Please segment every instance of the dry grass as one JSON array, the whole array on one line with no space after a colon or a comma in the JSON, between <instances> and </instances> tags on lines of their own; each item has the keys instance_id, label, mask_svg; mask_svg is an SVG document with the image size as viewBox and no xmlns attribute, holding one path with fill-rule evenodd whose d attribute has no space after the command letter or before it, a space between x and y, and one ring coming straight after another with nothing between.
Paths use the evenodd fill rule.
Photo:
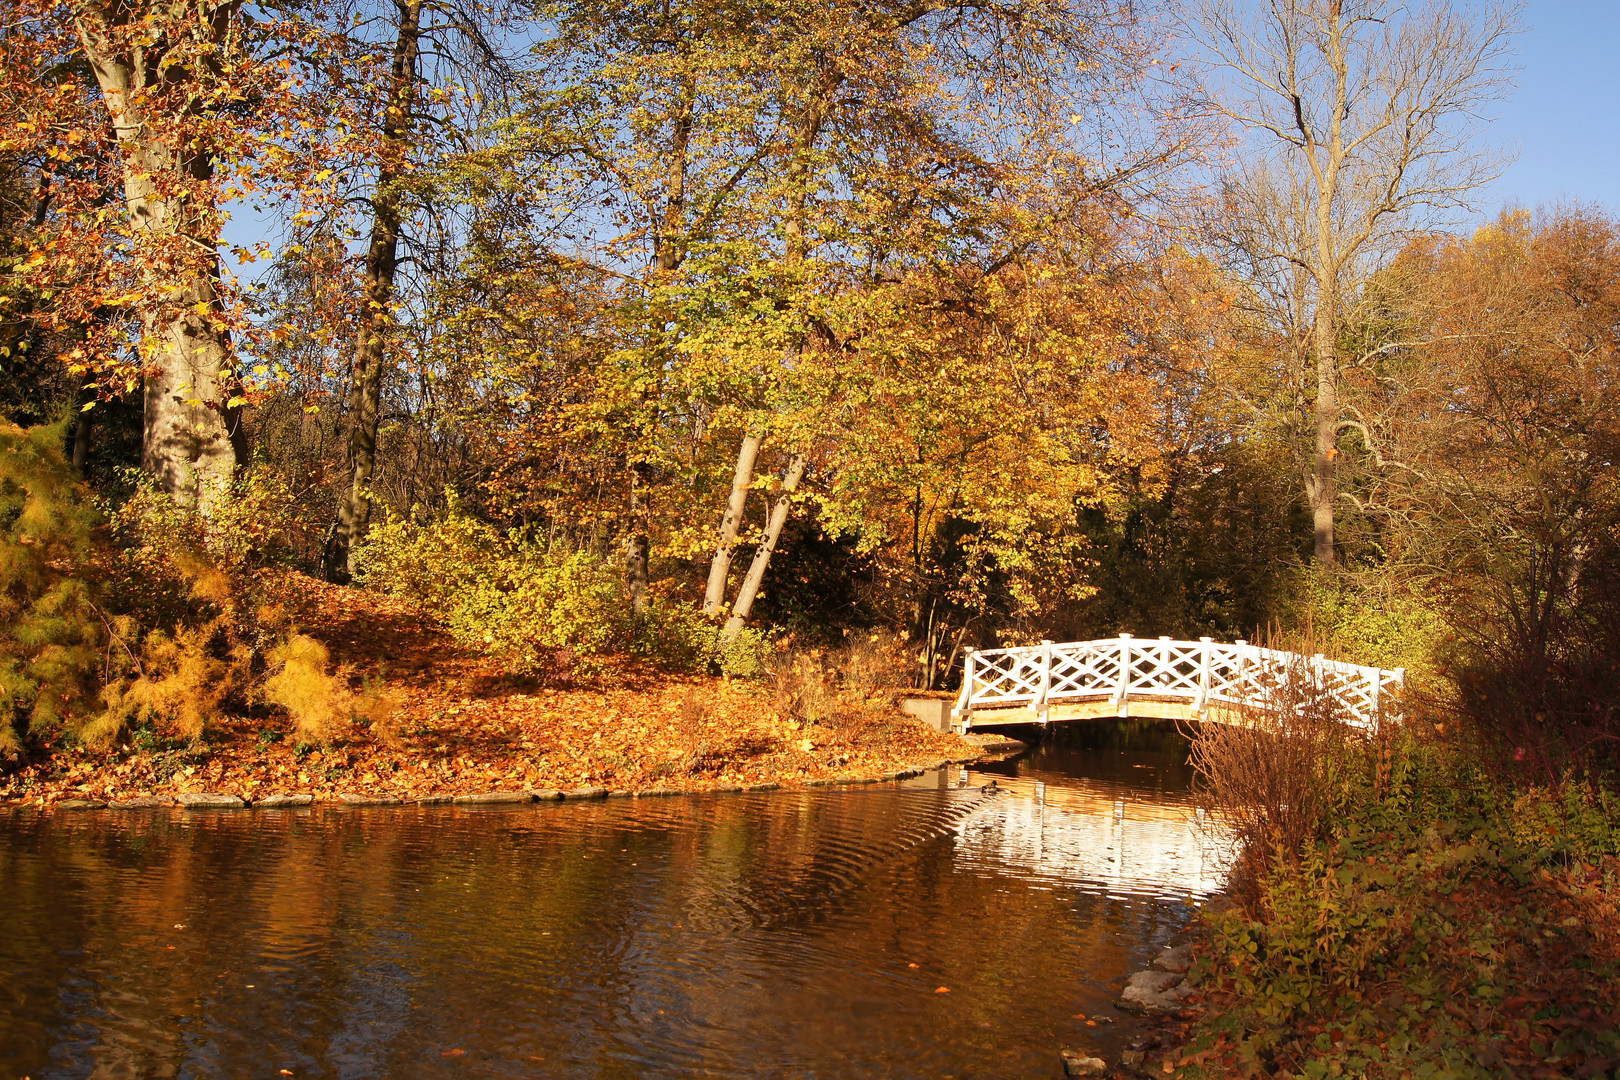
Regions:
<instances>
[{"instance_id":1,"label":"dry grass","mask_svg":"<svg viewBox=\"0 0 1620 1080\"><path fill-rule=\"evenodd\" d=\"M773 672L777 712L798 722L837 727L864 723L872 711L888 712L893 703L887 692L911 676L901 641L879 635L861 636L835 649L794 650L780 656Z\"/></svg>"}]
</instances>

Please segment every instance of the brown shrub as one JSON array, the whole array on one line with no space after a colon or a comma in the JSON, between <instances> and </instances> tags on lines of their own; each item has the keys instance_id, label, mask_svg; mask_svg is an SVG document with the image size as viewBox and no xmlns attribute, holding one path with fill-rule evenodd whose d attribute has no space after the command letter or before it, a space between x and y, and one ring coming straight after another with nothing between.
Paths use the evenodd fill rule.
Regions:
<instances>
[{"instance_id":1,"label":"brown shrub","mask_svg":"<svg viewBox=\"0 0 1620 1080\"><path fill-rule=\"evenodd\" d=\"M875 714L884 713L892 702L885 693L906 680L911 673L900 640L871 634L857 638L837 649L794 650L780 655L773 669L776 692L776 709L781 716L800 722L834 726L860 725L870 721Z\"/></svg>"},{"instance_id":2,"label":"brown shrub","mask_svg":"<svg viewBox=\"0 0 1620 1080\"><path fill-rule=\"evenodd\" d=\"M1296 654L1278 668L1263 701L1239 710L1238 723L1203 723L1192 735L1191 762L1201 785L1233 828L1241 850L1230 879L1234 896L1241 902L1253 892L1251 878L1262 874L1276 856L1292 857L1307 840L1320 834L1327 814L1345 787L1349 769L1359 767L1366 755L1367 741L1348 723L1350 716L1311 667L1309 642L1272 642L1268 647Z\"/></svg>"}]
</instances>

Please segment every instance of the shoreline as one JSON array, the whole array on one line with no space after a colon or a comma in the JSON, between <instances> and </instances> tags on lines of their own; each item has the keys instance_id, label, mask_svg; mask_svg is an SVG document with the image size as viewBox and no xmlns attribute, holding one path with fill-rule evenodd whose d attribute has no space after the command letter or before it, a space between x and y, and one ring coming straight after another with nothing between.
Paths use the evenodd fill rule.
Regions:
<instances>
[{"instance_id":1,"label":"shoreline","mask_svg":"<svg viewBox=\"0 0 1620 1080\"><path fill-rule=\"evenodd\" d=\"M95 796L82 790L106 785L106 778L92 773L73 785L80 791L57 790L26 798L0 798L0 810L71 811L161 809L213 810L226 809L294 809L315 806L360 808L365 807L522 805L543 802L582 801L849 788L898 783L947 768L1006 760L1028 749L1031 744L999 736L970 736L960 741L978 752L956 757L940 757L920 763L910 762L872 772L771 776L769 770L747 782L706 781L615 787L595 783L569 787L533 786L470 789L464 784L451 785L458 790L439 790L404 796L387 786L356 785L340 790L278 790L254 794L229 783L208 789L132 792L121 798Z\"/></svg>"}]
</instances>

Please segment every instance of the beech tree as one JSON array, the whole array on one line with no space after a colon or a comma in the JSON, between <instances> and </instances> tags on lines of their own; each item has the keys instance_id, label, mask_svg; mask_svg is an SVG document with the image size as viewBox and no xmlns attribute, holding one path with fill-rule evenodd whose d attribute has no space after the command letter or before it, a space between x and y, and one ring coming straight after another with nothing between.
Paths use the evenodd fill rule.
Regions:
<instances>
[{"instance_id":1,"label":"beech tree","mask_svg":"<svg viewBox=\"0 0 1620 1080\"><path fill-rule=\"evenodd\" d=\"M0 42L0 107L11 124L0 142L0 154L19 151L33 160L41 197L20 270L40 298L26 314L32 328L68 343L61 358L81 386L74 399L141 395L145 426L141 463L161 489L186 502L207 506L226 492L247 451L242 409L248 404L236 351L240 335L252 333L240 291L221 268L222 230L231 202L272 190L299 191L319 151L309 135L312 102L299 92L300 74L322 55L328 42L305 22L268 9L249 16L238 3L192 5L113 0L70 7L47 0L20 0ZM247 261L265 256L269 245L256 242L236 252Z\"/></svg>"},{"instance_id":2,"label":"beech tree","mask_svg":"<svg viewBox=\"0 0 1620 1080\"><path fill-rule=\"evenodd\" d=\"M146 371L143 466L166 491L194 502L220 496L246 456L240 388L219 289L218 245L221 223L214 184L217 146L211 131L244 95L239 66L244 63L240 5L234 2L191 5L108 3L87 4L77 9L76 27L99 86L123 162L122 182L130 232L150 292L143 299L139 348Z\"/></svg>"}]
</instances>

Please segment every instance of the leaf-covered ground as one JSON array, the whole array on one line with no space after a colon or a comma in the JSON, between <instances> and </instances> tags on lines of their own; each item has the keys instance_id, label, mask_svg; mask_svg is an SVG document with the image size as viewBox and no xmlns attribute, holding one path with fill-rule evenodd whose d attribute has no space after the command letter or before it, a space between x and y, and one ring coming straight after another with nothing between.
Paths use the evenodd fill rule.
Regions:
<instances>
[{"instance_id":1,"label":"leaf-covered ground","mask_svg":"<svg viewBox=\"0 0 1620 1080\"><path fill-rule=\"evenodd\" d=\"M335 663L347 668L356 684L379 680L400 693L401 706L390 734L352 725L323 745L295 741L289 720L266 708L216 725L202 742L180 745L142 731L115 749L59 746L0 779L0 800L36 803L70 799L110 800L209 791L256 798L275 793L309 793L324 801L346 793L406 799L493 791L599 786L622 791L701 790L774 782L784 786L843 777L865 778L977 756L977 748L874 701L833 724L799 724L778 714L773 688L767 684L667 673L635 660L617 661L596 678L547 686L506 676L497 661L465 649L403 602L298 576L288 592L301 628L327 645Z\"/></svg>"}]
</instances>

